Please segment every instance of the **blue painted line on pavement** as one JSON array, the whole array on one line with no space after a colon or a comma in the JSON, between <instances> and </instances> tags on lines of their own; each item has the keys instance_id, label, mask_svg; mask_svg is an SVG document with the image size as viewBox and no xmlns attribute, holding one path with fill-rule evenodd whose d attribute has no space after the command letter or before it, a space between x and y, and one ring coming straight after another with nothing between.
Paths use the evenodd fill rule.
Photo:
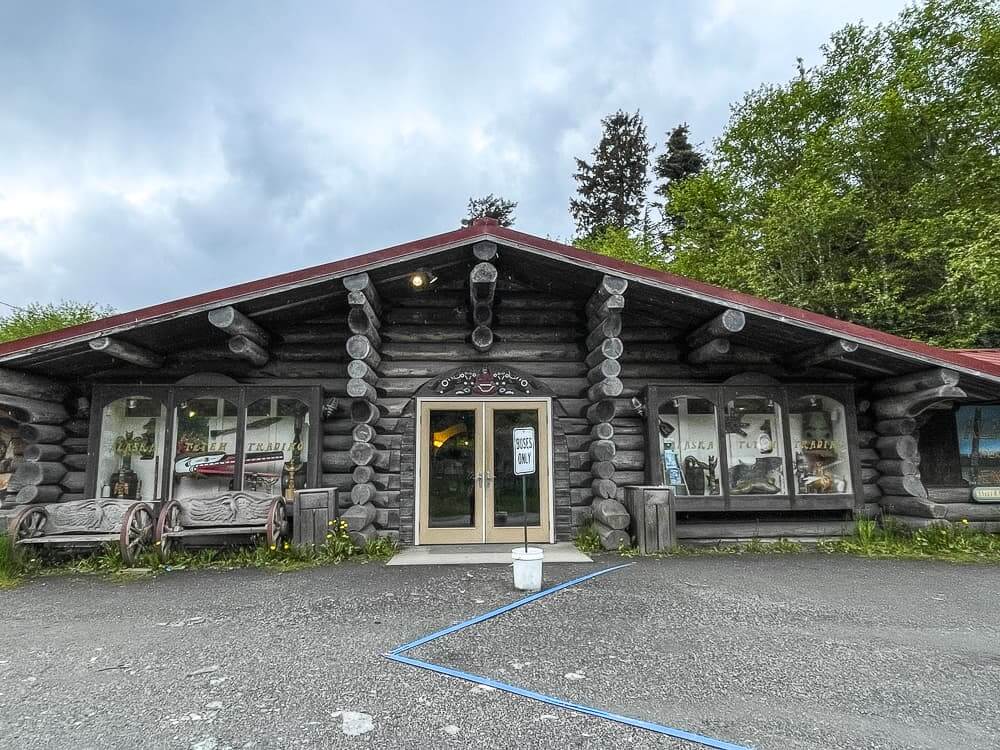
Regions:
<instances>
[{"instance_id":1,"label":"blue painted line on pavement","mask_svg":"<svg viewBox=\"0 0 1000 750\"><path fill-rule=\"evenodd\" d=\"M532 691L485 677L406 656L405 652L426 644L434 640L467 628L591 579L628 567L634 563L629 563L608 568L567 581L486 613L435 632L394 649L383 656L393 661L459 679L490 687L507 693L534 700L559 708L688 741L719 750L751 750L751 748L687 731L590 707Z\"/></svg>"}]
</instances>

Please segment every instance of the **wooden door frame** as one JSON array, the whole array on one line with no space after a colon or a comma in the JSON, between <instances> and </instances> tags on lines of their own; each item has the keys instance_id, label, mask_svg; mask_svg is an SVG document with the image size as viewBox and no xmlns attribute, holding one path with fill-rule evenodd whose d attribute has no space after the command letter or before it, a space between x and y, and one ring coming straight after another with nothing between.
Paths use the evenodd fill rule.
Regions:
<instances>
[{"instance_id":1,"label":"wooden door frame","mask_svg":"<svg viewBox=\"0 0 1000 750\"><path fill-rule=\"evenodd\" d=\"M423 431L423 408L425 404L433 404L433 408L446 408L463 404L507 403L511 404L525 402L544 405L547 422L547 431L546 438L548 447L547 456L538 456L540 468L543 461L547 471L548 515L549 526L548 533L548 543L554 543L555 538L554 477L553 432L554 427L553 404L551 397L452 397L416 397L414 428L415 432L414 463L414 514L413 518L414 546L431 543L421 540L421 515L424 510L422 500L422 483L424 473L422 463L424 446ZM484 517L483 534L477 543L484 543L486 525ZM485 500L483 506L485 512Z\"/></svg>"}]
</instances>

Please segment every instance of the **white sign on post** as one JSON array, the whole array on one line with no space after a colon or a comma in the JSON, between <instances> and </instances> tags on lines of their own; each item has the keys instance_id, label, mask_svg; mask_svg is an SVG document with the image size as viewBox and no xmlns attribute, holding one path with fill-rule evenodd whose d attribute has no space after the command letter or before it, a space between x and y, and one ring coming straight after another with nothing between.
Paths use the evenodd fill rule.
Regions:
<instances>
[{"instance_id":1,"label":"white sign on post","mask_svg":"<svg viewBox=\"0 0 1000 750\"><path fill-rule=\"evenodd\" d=\"M530 475L536 473L535 444L535 429L531 427L513 428L514 476Z\"/></svg>"}]
</instances>

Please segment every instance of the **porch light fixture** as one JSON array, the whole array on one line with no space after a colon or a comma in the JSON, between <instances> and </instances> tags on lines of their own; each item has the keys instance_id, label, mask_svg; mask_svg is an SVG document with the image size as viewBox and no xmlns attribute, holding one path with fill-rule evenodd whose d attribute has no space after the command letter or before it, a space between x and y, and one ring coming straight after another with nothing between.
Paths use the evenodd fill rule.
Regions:
<instances>
[{"instance_id":1,"label":"porch light fixture","mask_svg":"<svg viewBox=\"0 0 1000 750\"><path fill-rule=\"evenodd\" d=\"M410 276L410 285L415 290L423 290L433 285L439 278L426 268L421 268L413 272Z\"/></svg>"}]
</instances>

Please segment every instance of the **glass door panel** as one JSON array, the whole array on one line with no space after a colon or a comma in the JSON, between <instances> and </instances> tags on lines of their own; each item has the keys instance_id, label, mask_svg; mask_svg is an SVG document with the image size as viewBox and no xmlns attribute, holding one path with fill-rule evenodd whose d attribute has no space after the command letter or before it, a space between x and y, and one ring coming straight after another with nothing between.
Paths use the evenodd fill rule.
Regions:
<instances>
[{"instance_id":1,"label":"glass door panel","mask_svg":"<svg viewBox=\"0 0 1000 750\"><path fill-rule=\"evenodd\" d=\"M481 423L482 405L474 402L469 404L423 404L421 423L422 462L421 471L422 504L421 519L421 540L430 543L482 542L483 515L482 510L482 453L479 427Z\"/></svg>"},{"instance_id":2,"label":"glass door panel","mask_svg":"<svg viewBox=\"0 0 1000 750\"><path fill-rule=\"evenodd\" d=\"M487 524L487 542L506 542L523 540L525 518L528 526L528 538L530 542L549 542L548 499L548 431L545 404L536 402L492 402L486 404L487 460L486 482ZM522 477L514 475L513 430L519 427L532 427L536 435L536 473Z\"/></svg>"}]
</instances>

